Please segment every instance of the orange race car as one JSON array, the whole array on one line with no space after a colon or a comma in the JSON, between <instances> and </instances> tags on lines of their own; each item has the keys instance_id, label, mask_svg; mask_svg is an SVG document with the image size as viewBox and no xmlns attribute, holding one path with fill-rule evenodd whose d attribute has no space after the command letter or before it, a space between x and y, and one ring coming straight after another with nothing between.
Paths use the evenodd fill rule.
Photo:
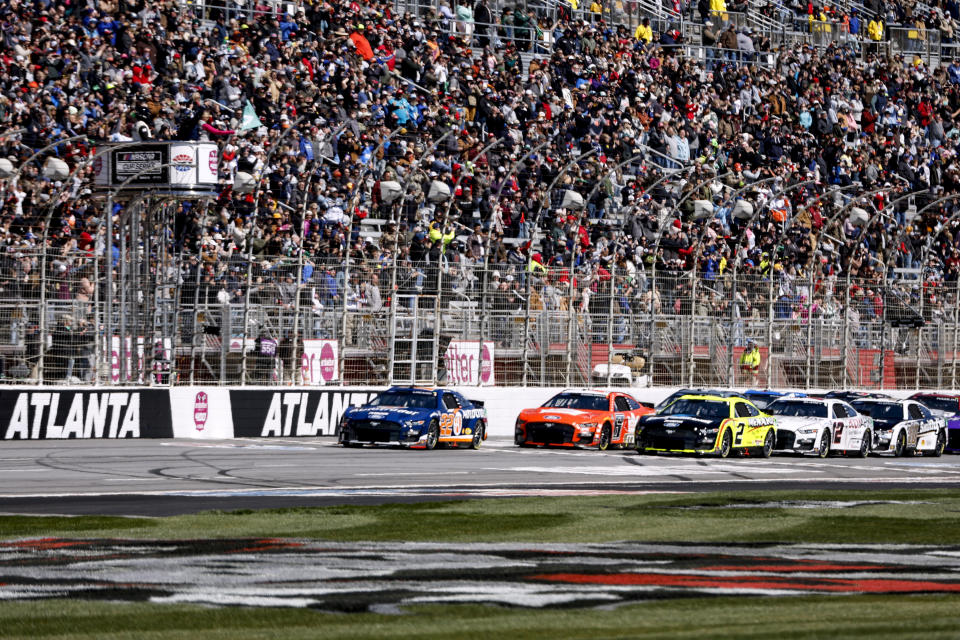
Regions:
<instances>
[{"instance_id":1,"label":"orange race car","mask_svg":"<svg viewBox=\"0 0 960 640\"><path fill-rule=\"evenodd\" d=\"M653 413L653 404L641 403L630 395L622 392L584 391L568 390L556 395L538 408L522 410L515 424L515 443L519 446L543 446L588 447L604 450L611 446L618 448L633 445L635 427L640 417Z\"/></svg>"}]
</instances>

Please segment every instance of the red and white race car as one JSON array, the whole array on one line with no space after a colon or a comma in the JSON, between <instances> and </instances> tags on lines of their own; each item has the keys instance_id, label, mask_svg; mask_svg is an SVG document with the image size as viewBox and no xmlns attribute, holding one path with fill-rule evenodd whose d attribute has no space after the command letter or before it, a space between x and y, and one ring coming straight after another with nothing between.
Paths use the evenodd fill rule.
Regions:
<instances>
[{"instance_id":1,"label":"red and white race car","mask_svg":"<svg viewBox=\"0 0 960 640\"><path fill-rule=\"evenodd\" d=\"M764 411L778 418L775 446L774 452L815 454L822 458L827 457L832 452L865 457L870 453L871 444L872 419L860 413L849 404L841 400L788 396L776 400L768 405Z\"/></svg>"},{"instance_id":2,"label":"red and white race car","mask_svg":"<svg viewBox=\"0 0 960 640\"><path fill-rule=\"evenodd\" d=\"M635 427L639 418L653 412L652 403L641 403L627 393L615 392L567 390L556 395L539 408L525 409L519 414L515 427L515 443L519 446L540 446L587 447L605 450L611 446L618 448L632 445Z\"/></svg>"}]
</instances>

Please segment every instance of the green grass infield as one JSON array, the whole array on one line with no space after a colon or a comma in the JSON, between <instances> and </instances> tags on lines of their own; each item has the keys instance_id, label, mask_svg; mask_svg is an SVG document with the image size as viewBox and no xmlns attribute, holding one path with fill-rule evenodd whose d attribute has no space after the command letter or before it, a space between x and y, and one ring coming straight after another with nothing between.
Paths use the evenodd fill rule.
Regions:
<instances>
[{"instance_id":1,"label":"green grass infield","mask_svg":"<svg viewBox=\"0 0 960 640\"><path fill-rule=\"evenodd\" d=\"M42 538L109 538L166 540L278 537L338 541L415 541L470 542L565 543L618 541L716 543L831 543L960 545L960 494L954 490L823 491L624 495L470 500L463 501L249 511L222 511L164 518L0 516L0 539L5 541ZM73 599L0 602L0 638L303 638L641 638L960 638L960 596L925 594L921 595L826 595L687 597L627 604L611 608L575 608L525 609L491 605L437 605L406 607L401 614L331 613L309 609L221 607Z\"/></svg>"}]
</instances>

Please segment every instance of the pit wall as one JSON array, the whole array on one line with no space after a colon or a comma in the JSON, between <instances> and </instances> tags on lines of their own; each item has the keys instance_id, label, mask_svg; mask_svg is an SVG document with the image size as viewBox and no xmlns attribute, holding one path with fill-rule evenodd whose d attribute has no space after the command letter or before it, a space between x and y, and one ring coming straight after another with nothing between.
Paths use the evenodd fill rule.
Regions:
<instances>
[{"instance_id":1,"label":"pit wall","mask_svg":"<svg viewBox=\"0 0 960 640\"><path fill-rule=\"evenodd\" d=\"M0 387L0 440L159 438L205 439L334 436L341 416L348 407L363 404L386 387L363 387L282 388L272 387L193 387L159 388ZM513 436L515 418L523 408L538 406L563 389L525 387L467 387L457 389L468 398L483 401L488 413L488 434L492 436ZM628 389L639 401L656 403L674 392L677 388ZM888 391L894 397L907 397L915 391Z\"/></svg>"}]
</instances>

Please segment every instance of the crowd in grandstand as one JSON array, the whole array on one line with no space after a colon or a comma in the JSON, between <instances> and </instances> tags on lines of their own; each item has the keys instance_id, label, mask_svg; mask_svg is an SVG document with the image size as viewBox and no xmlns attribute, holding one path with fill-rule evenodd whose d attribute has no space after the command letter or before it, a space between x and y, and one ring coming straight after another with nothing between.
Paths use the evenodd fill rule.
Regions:
<instances>
[{"instance_id":1,"label":"crowd in grandstand","mask_svg":"<svg viewBox=\"0 0 960 640\"><path fill-rule=\"evenodd\" d=\"M185 201L176 211L173 244L183 256L181 299L294 306L381 310L399 296L466 294L496 310L540 309L677 313L750 317L774 299L777 318L879 317L893 292L912 308L922 298L927 319L956 319L956 298L942 292L957 283L960 255L953 201L923 209L944 195L960 193L960 59L928 68L923 59L869 50L870 36L858 17L846 16L848 38L817 47L795 45L762 60L754 54L772 49L762 34L726 25L723 1L679 6L704 20L705 57L685 56L676 27L636 29L571 11L549 16L480 1L466 8L471 22L445 2L419 16L400 14L391 1L325 0L233 6L200 19L177 1L6 2L0 9L3 30L0 56L0 153L19 168L38 148L69 137L3 184L1 288L3 299L37 299L45 282L47 299L94 299L94 256L118 258L119 237L105 252L104 217L124 212L121 199L108 214L90 190L87 158L101 143L143 140L216 140L222 147L223 190L209 207ZM868 3L888 23L917 19L945 34L959 15L953 0L919 17L908 2ZM79 171L65 184L44 178L39 165L51 153ZM232 180L241 171L261 180L254 193L233 192ZM382 186L401 184L399 198L384 200ZM430 197L437 181L450 188L450 198ZM814 3L779 8L813 16ZM45 241L50 252L42 279L39 248ZM564 201L567 190L577 191L587 202ZM914 282L895 269L919 270Z\"/></svg>"}]
</instances>

